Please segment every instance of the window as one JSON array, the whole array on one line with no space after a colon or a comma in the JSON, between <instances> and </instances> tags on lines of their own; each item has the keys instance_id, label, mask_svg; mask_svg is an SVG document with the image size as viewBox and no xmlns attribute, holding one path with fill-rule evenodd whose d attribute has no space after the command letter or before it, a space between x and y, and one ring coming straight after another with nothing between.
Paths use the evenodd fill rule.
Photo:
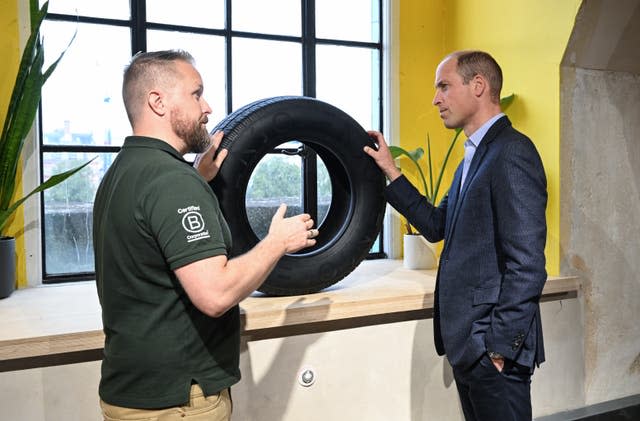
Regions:
<instances>
[{"instance_id":1,"label":"window","mask_svg":"<svg viewBox=\"0 0 640 421\"><path fill-rule=\"evenodd\" d=\"M211 106L210 129L227 114L250 102L270 96L301 95L315 97L339 107L357 120L364 128L381 129L382 113L382 8L379 0L272 0L187 0L180 2L169 0L112 0L108 2L93 0L57 0L50 3L48 16L42 29L48 61L66 47L75 32L76 36L59 66L44 87L42 99L40 145L43 178L96 156L96 160L79 174L43 194L43 276L46 283L94 277L91 208L96 188L130 131L120 92L123 71L134 52L174 48L183 48L193 55L205 84L205 96ZM294 144L284 144L268 155L254 171L246 201L258 208L276 196L292 196L305 208L310 202L321 221L327 193L326 168L313 152ZM293 181L295 191L280 191L264 182L275 174ZM371 256L383 256L382 241L376 241ZM258 234L262 228L257 216L251 225ZM317 195L309 201L308 194Z\"/></svg>"}]
</instances>

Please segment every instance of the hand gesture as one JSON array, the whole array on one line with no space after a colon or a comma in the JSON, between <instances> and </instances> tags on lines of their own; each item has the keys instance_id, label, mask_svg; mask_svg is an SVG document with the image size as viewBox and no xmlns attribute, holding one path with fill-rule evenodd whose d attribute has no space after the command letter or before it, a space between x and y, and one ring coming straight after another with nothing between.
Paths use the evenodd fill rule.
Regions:
<instances>
[{"instance_id":1,"label":"hand gesture","mask_svg":"<svg viewBox=\"0 0 640 421\"><path fill-rule=\"evenodd\" d=\"M319 235L319 231L312 228L314 223L309 214L301 214L286 218L284 216L288 207L282 203L272 218L268 235L283 246L285 253L292 253L298 251L303 248L312 246L316 244L315 238Z\"/></svg>"},{"instance_id":2,"label":"hand gesture","mask_svg":"<svg viewBox=\"0 0 640 421\"><path fill-rule=\"evenodd\" d=\"M216 176L224 160L228 154L228 149L222 149L218 150L224 134L222 131L216 131L211 137L211 146L202 154L197 157L194 163L194 166L203 178L209 182Z\"/></svg>"}]
</instances>

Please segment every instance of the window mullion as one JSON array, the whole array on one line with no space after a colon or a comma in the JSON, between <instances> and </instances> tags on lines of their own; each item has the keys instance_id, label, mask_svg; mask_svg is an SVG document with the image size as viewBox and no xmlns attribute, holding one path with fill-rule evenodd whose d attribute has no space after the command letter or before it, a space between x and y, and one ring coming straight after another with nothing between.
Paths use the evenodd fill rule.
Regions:
<instances>
[{"instance_id":1,"label":"window mullion","mask_svg":"<svg viewBox=\"0 0 640 421\"><path fill-rule=\"evenodd\" d=\"M225 74L226 82L226 100L227 114L231 113L233 109L233 104L232 97L233 99L232 79L233 81L232 68L233 61L232 54L232 0L225 0L225 49L226 53L225 62L226 70Z\"/></svg>"},{"instance_id":2,"label":"window mullion","mask_svg":"<svg viewBox=\"0 0 640 421\"><path fill-rule=\"evenodd\" d=\"M140 51L147 51L146 14L146 0L130 0L131 14L131 31L132 55Z\"/></svg>"},{"instance_id":3,"label":"window mullion","mask_svg":"<svg viewBox=\"0 0 640 421\"><path fill-rule=\"evenodd\" d=\"M318 226L319 222L317 219L318 213L318 207L317 176L317 155L313 149L305 145L302 155L302 176L303 206L304 212L308 213Z\"/></svg>"},{"instance_id":4,"label":"window mullion","mask_svg":"<svg viewBox=\"0 0 640 421\"><path fill-rule=\"evenodd\" d=\"M316 66L315 57L316 51L315 16L315 0L301 0L302 22L302 49L303 91L303 95L316 98Z\"/></svg>"}]
</instances>

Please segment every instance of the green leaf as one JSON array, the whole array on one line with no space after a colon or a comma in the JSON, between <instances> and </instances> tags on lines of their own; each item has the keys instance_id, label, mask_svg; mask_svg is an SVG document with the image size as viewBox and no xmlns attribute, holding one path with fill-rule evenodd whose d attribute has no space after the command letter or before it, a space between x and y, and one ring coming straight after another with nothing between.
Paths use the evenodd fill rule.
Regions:
<instances>
[{"instance_id":1,"label":"green leaf","mask_svg":"<svg viewBox=\"0 0 640 421\"><path fill-rule=\"evenodd\" d=\"M52 176L50 178L23 197L15 202L9 207L6 209L0 209L0 234L5 227L11 214L16 211L18 207L33 195L55 186L63 182L70 177L81 170L95 160L98 157L94 157L89 161L79 166Z\"/></svg>"},{"instance_id":2,"label":"green leaf","mask_svg":"<svg viewBox=\"0 0 640 421\"><path fill-rule=\"evenodd\" d=\"M389 147L391 154L394 159L404 156L408 157L415 165L419 173L425 193L425 195L428 195L427 184L426 186L425 177L419 163L419 157L423 157L424 151L421 147L413 151L408 151L398 146L393 145Z\"/></svg>"},{"instance_id":3,"label":"green leaf","mask_svg":"<svg viewBox=\"0 0 640 421\"><path fill-rule=\"evenodd\" d=\"M31 33L24 48L0 138L0 236L12 213L26 200L33 195L57 184L74 174L87 164L54 176L22 198L11 204L15 192L16 182L16 176L25 139L32 127L40 102L43 85L56 68L58 64L75 38L77 30L67 46L43 74L44 56L44 49L40 34L40 29L48 10L48 0L38 10L38 0L30 0Z\"/></svg>"},{"instance_id":4,"label":"green leaf","mask_svg":"<svg viewBox=\"0 0 640 421\"><path fill-rule=\"evenodd\" d=\"M501 98L500 103L501 108L503 112L509 108L509 107L513 102L515 98L515 94L512 93L512 94L506 97Z\"/></svg>"}]
</instances>

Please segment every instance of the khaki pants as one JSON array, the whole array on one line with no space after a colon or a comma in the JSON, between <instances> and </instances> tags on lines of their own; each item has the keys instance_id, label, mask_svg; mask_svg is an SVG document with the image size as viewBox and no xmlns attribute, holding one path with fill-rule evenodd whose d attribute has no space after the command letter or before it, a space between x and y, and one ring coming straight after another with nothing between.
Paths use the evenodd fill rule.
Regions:
<instances>
[{"instance_id":1,"label":"khaki pants","mask_svg":"<svg viewBox=\"0 0 640 421\"><path fill-rule=\"evenodd\" d=\"M180 420L197 421L229 421L231 416L232 405L228 388L217 394L205 397L200 387L196 384L191 386L190 399L189 403L183 406L179 406L155 410L138 409L121 407L108 404L101 400L100 403L103 415L105 421L176 421Z\"/></svg>"}]
</instances>

